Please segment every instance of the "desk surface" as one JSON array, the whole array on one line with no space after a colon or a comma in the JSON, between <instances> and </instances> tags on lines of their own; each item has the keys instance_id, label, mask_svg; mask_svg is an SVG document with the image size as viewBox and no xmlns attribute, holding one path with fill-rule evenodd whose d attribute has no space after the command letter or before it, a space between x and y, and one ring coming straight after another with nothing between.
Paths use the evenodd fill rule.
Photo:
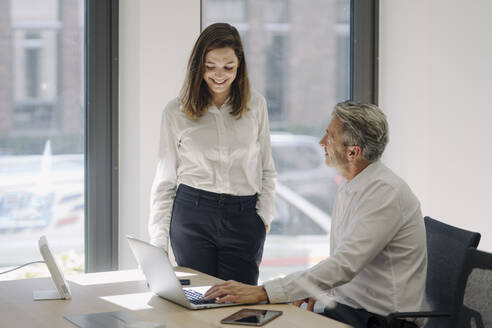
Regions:
<instances>
[{"instance_id":1,"label":"desk surface","mask_svg":"<svg viewBox=\"0 0 492 328\"><path fill-rule=\"evenodd\" d=\"M261 308L281 310L285 312L280 317L265 325L266 328L307 327L346 328L350 326L287 304L252 305L243 305L221 308L201 310L190 310L161 298L150 292L146 285L145 279L139 270L125 270L120 271L84 274L66 277L72 293L72 300L33 301L32 291L51 289L55 288L50 278L42 278L6 281L0 282L0 326L27 327L77 327L63 318L64 316L113 311L126 311L138 319L166 324L166 328L178 327L182 328L193 327L213 328L240 327L236 325L220 324L220 320L242 308ZM210 285L219 280L213 277L199 273L190 269L177 267L176 271L180 277L191 279L192 286Z\"/></svg>"}]
</instances>

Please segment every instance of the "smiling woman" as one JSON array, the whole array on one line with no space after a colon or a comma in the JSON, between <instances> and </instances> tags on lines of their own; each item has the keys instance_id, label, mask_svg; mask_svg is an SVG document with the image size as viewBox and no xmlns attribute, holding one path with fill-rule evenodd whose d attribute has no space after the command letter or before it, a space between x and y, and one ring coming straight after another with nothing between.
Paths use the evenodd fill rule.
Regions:
<instances>
[{"instance_id":1,"label":"smiling woman","mask_svg":"<svg viewBox=\"0 0 492 328\"><path fill-rule=\"evenodd\" d=\"M229 24L217 23L204 30L196 42L189 59L187 75L179 97L185 113L192 119L197 119L206 111L211 102L222 106L228 96L232 99L228 101L232 108L230 113L240 117L246 109L250 96L250 89L243 47L240 36L237 30Z\"/></svg>"},{"instance_id":2,"label":"smiling woman","mask_svg":"<svg viewBox=\"0 0 492 328\"><path fill-rule=\"evenodd\" d=\"M276 173L272 158L268 117L265 98L255 91L250 91L244 51L238 31L231 24L217 23L209 26L201 33L190 55L187 74L180 96L167 104L162 116L159 160L152 190L152 204L149 228L152 243L167 250L170 241L178 265L188 267L226 280L233 279L251 284L257 283L265 236L274 214L274 198Z\"/></svg>"},{"instance_id":3,"label":"smiling woman","mask_svg":"<svg viewBox=\"0 0 492 328\"><path fill-rule=\"evenodd\" d=\"M204 79L212 96L214 102L217 108L221 108L229 95L231 86L237 75L237 68L239 61L232 48L219 48L211 50L206 54L205 65Z\"/></svg>"}]
</instances>

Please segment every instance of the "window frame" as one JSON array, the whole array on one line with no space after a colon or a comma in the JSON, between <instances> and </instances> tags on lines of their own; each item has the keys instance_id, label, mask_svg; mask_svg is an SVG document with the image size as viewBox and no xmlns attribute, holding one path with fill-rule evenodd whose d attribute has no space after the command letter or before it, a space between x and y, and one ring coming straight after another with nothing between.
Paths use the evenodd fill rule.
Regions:
<instances>
[{"instance_id":1,"label":"window frame","mask_svg":"<svg viewBox=\"0 0 492 328\"><path fill-rule=\"evenodd\" d=\"M85 0L85 109L85 191L85 272L118 270L118 116L118 16L119 0Z\"/></svg>"},{"instance_id":2,"label":"window frame","mask_svg":"<svg viewBox=\"0 0 492 328\"><path fill-rule=\"evenodd\" d=\"M118 104L118 16L119 0L85 0L85 47L86 51L85 64L85 173L85 272L92 272L114 270L118 269ZM377 104L378 100L378 38L379 0L351 0L350 35L350 99ZM200 0L200 26L202 26L202 16L203 4Z\"/></svg>"},{"instance_id":3,"label":"window frame","mask_svg":"<svg viewBox=\"0 0 492 328\"><path fill-rule=\"evenodd\" d=\"M378 62L379 58L378 54L379 26L379 0L351 0L350 31L350 96L351 100L375 104L378 105Z\"/></svg>"}]
</instances>

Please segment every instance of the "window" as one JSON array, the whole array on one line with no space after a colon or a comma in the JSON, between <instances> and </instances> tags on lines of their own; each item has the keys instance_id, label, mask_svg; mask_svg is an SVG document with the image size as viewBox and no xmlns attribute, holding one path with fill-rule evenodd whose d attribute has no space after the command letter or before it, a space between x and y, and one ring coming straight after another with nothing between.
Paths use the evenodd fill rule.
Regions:
<instances>
[{"instance_id":1,"label":"window","mask_svg":"<svg viewBox=\"0 0 492 328\"><path fill-rule=\"evenodd\" d=\"M0 56L0 86L3 91L0 95L0 117L3 122L0 126L0 250L0 270L35 260L41 259L37 244L40 235L47 235L51 247L64 271L72 273L84 271L84 197L85 193L84 138L84 1L32 0L0 1L0 42L3 46ZM28 277L48 274L45 265L29 266L7 275L1 275L0 279Z\"/></svg>"},{"instance_id":2,"label":"window","mask_svg":"<svg viewBox=\"0 0 492 328\"><path fill-rule=\"evenodd\" d=\"M303 171L316 170L324 165L323 155L318 148L312 146L317 146L313 144L301 145L272 145L272 153L275 160L275 166L278 173L296 172ZM292 154L297 154L300 156L292 156Z\"/></svg>"},{"instance_id":3,"label":"window","mask_svg":"<svg viewBox=\"0 0 492 328\"><path fill-rule=\"evenodd\" d=\"M329 230L332 206L337 188L343 180L337 172L324 164L324 154L318 142L328 124L333 106L338 102L351 98L350 65L351 61L350 46L351 0L325 1L309 1L277 0L255 1L202 0L202 15L203 28L214 22L228 22L238 29L243 39L250 79L252 87L264 95L267 100L272 138L272 152L278 172L278 184L276 200L277 216L273 222L265 246L263 262L260 268L260 279L264 280L314 265L313 260L329 254Z\"/></svg>"},{"instance_id":4,"label":"window","mask_svg":"<svg viewBox=\"0 0 492 328\"><path fill-rule=\"evenodd\" d=\"M0 2L0 42L6 50L0 53L0 170L0 268L10 267L40 258L36 240L46 233L52 249L65 271L103 271L117 268L117 152L118 121L117 110L118 0L8 0ZM35 276L42 271L47 274L46 266L40 264L39 268L32 266L0 277L0 279Z\"/></svg>"},{"instance_id":5,"label":"window","mask_svg":"<svg viewBox=\"0 0 492 328\"><path fill-rule=\"evenodd\" d=\"M293 204L286 199L281 197L279 197L276 202L277 217L272 223L270 234L273 235L299 236L306 235L328 235L329 230L325 229L313 220L308 213L304 213Z\"/></svg>"},{"instance_id":6,"label":"window","mask_svg":"<svg viewBox=\"0 0 492 328\"><path fill-rule=\"evenodd\" d=\"M263 259L260 269L260 279L264 280L279 276L314 265L329 254L329 233L333 204L338 186L344 179L339 173L324 164L324 155L318 143L331 117L331 111L336 103L349 99L377 103L377 1L369 0L302 1L292 0L202 0L202 29L215 22L227 22L235 26L241 34L245 50L251 86L264 95L268 104L272 142L272 153L278 173L276 204L277 216L272 223L271 231L266 240Z\"/></svg>"}]
</instances>

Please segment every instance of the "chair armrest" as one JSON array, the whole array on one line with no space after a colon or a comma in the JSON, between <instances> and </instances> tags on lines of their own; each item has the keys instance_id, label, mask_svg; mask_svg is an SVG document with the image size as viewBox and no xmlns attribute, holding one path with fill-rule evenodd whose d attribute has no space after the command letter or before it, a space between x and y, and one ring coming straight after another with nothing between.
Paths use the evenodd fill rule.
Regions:
<instances>
[{"instance_id":1,"label":"chair armrest","mask_svg":"<svg viewBox=\"0 0 492 328\"><path fill-rule=\"evenodd\" d=\"M451 313L442 311L424 311L422 312L396 312L392 313L387 316L387 323L390 324L394 322L394 320L398 319L415 318L420 318L441 317L451 317Z\"/></svg>"},{"instance_id":2,"label":"chair armrest","mask_svg":"<svg viewBox=\"0 0 492 328\"><path fill-rule=\"evenodd\" d=\"M459 324L460 324L468 326L474 320L475 320L475 324L477 328L482 328L485 326L484 325L481 314L478 312L465 306L464 305L460 314L460 320Z\"/></svg>"}]
</instances>

